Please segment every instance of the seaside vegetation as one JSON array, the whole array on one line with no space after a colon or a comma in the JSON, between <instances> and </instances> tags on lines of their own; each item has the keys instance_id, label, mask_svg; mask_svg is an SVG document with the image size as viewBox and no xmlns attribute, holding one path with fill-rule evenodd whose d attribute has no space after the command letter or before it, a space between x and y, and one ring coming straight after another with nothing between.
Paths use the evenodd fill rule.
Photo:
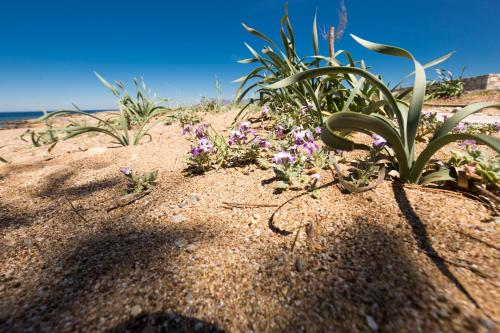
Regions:
<instances>
[{"instance_id":1,"label":"seaside vegetation","mask_svg":"<svg viewBox=\"0 0 500 333\"><path fill-rule=\"evenodd\" d=\"M251 54L250 58L238 61L243 64L254 64L254 68L235 82L240 83L233 105L241 108L226 134L217 131L209 124L203 121L202 113L217 113L229 109L223 106L221 83L215 76L215 99L202 98L198 106L173 110L165 106L167 99L159 97L148 88L143 78L134 78L135 94L129 94L122 80L111 83L95 72L100 82L116 96L119 111L108 116L95 115L76 109L47 113L37 120L45 122L44 130L28 130L21 138L29 135L34 146L50 145L49 151L60 141L86 134L101 133L112 138L114 143L124 146L141 144L145 138L152 140L149 130L161 123L168 124L178 121L185 137L191 144L187 157L189 174L199 174L214 169L253 165L274 171L275 191L308 189L314 197L323 169L335 170L343 187L352 192L368 190L388 177L404 182L424 185L452 181L464 188L466 183L482 184L497 193L499 176L498 157L489 158L477 145L486 145L498 154L500 150L499 125L473 125L463 122L466 117L487 108L500 108L500 103L482 102L467 106L448 119L438 119L437 113L423 112L425 97L437 98L459 96L464 87L459 77L455 80L450 72L438 69L439 79L428 85L425 70L441 63L451 56L452 52L423 65L408 51L398 47L375 43L350 35L362 46L375 52L409 59L414 65L415 70L390 89L380 75L371 72L364 60L355 60L348 50L335 51L334 41L342 36L347 20L345 6L340 12L338 29L331 28L320 35L328 42L328 55L320 55L317 13L312 20L312 55L304 56L299 54L287 6L280 22L280 44L244 23L244 29L267 44L260 53L245 43ZM438 150L453 142L457 142L466 152L453 152L448 161L430 160ZM93 123L79 122L68 118L66 127L54 127L53 120L68 114L82 115ZM129 175L132 184L139 183L149 190L157 175L152 173L142 177ZM349 160L345 155L354 149L367 151L364 158ZM371 136L371 143L356 143L356 132ZM414 76L413 87L401 88L402 83ZM340 164L347 165L349 174L344 178Z\"/></svg>"}]
</instances>

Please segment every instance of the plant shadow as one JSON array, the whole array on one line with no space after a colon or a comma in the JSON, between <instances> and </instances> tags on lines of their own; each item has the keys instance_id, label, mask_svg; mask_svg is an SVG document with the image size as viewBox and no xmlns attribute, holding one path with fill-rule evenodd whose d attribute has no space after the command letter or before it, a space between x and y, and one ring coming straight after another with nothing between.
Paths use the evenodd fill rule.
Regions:
<instances>
[{"instance_id":1,"label":"plant shadow","mask_svg":"<svg viewBox=\"0 0 500 333\"><path fill-rule=\"evenodd\" d=\"M425 224L420 219L418 215L413 208L405 192L403 184L397 182L393 182L392 187L395 199L401 211L405 217L413 232L414 239L415 239L420 250L427 255L427 256L445 277L449 280L478 308L481 308L478 303L454 274L449 269L446 263L439 255L432 245Z\"/></svg>"},{"instance_id":2,"label":"plant shadow","mask_svg":"<svg viewBox=\"0 0 500 333\"><path fill-rule=\"evenodd\" d=\"M127 303L120 307L109 307L103 297L110 299L122 299L121 295L126 294L137 303L147 302L135 294L142 283L151 284L161 280L161 288L170 289L181 288L173 281L174 271L163 272L161 277L150 274L161 269L155 266L157 262L168 263L176 258L181 252L175 240L181 239L186 243L202 243L214 237L212 233L203 231L203 225L194 229L188 228L174 227L167 231L158 231L154 229L122 230L104 230L98 233L89 235L85 238L67 246L57 255L46 257L41 273L36 279L36 289L24 291L31 297L18 298L11 300L5 299L3 306L10 309L7 317L0 316L0 331L8 332L29 331L52 331L67 320L78 327L88 327L91 331L93 326L98 325L96 329L101 329L98 323L90 318L97 308L115 313L109 314L114 318L121 318L131 310L126 310ZM133 320L115 328L118 333L141 323L144 319L138 319L135 325ZM16 288L16 280L6 282L6 290ZM168 308L177 306L173 300L171 304L162 304ZM32 277L24 276L20 281L29 281ZM142 282L138 285L133 283L137 279ZM149 275L145 276L140 273L148 271ZM186 323L194 323L194 319L190 321L186 319ZM155 314L151 320L158 318Z\"/></svg>"},{"instance_id":3,"label":"plant shadow","mask_svg":"<svg viewBox=\"0 0 500 333\"><path fill-rule=\"evenodd\" d=\"M179 333L189 333L193 332L206 333L223 333L224 331L213 324L191 317L187 317L174 312L157 313L143 314L131 318L106 331L106 333L146 332Z\"/></svg>"}]
</instances>

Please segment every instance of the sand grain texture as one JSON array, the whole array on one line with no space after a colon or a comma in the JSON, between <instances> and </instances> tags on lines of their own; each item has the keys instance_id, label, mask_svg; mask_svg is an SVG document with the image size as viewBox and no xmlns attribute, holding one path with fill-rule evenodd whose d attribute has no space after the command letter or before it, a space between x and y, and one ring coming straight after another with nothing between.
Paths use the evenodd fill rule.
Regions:
<instances>
[{"instance_id":1,"label":"sand grain texture","mask_svg":"<svg viewBox=\"0 0 500 333\"><path fill-rule=\"evenodd\" d=\"M477 201L465 197L385 181L373 191L352 195L342 193L328 173L324 171L318 200L300 192L273 193L273 184L267 184L273 172L249 168L236 168L211 171L202 176L186 177L183 172L189 143L181 137L179 125L156 127L153 142L134 147L111 148L103 136L86 137L59 143L49 155L44 148L34 148L18 139L22 129L0 131L1 140L9 145L0 151L15 162L0 167L0 332L271 332L493 332L500 321L498 223L487 223L491 213ZM106 212L127 184L117 169L127 165L139 172L159 170L159 183L152 193L127 206ZM231 122L234 112L206 118L217 128L222 129ZM279 207L228 208L223 202L274 205Z\"/></svg>"}]
</instances>

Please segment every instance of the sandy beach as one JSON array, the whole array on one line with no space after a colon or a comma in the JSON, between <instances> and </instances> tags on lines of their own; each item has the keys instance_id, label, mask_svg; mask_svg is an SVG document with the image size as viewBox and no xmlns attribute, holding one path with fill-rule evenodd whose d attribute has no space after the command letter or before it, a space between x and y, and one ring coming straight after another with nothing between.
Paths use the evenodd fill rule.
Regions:
<instances>
[{"instance_id":1,"label":"sandy beach","mask_svg":"<svg viewBox=\"0 0 500 333\"><path fill-rule=\"evenodd\" d=\"M85 136L58 143L50 153L45 146L37 148L19 139L25 128L0 130L1 155L13 163L0 165L0 332L30 331L45 332L106 331L111 332L141 331L210 332L286 331L329 332L363 331L368 327L386 332L462 332L467 331L490 332L500 320L498 273L498 254L499 224L492 221L491 211L483 203L459 193L385 181L372 191L349 195L340 189L329 172L323 171L317 200L302 191L289 191L275 195L272 184L273 173L253 167L223 169L196 176L187 176L185 154L189 147L178 124L157 126L153 131L153 141L142 145L115 148L105 136ZM159 170L158 185L149 195L129 205L109 211L127 184L118 168L128 166L139 172ZM205 116L205 120L221 131L230 124L236 114L232 112Z\"/></svg>"}]
</instances>

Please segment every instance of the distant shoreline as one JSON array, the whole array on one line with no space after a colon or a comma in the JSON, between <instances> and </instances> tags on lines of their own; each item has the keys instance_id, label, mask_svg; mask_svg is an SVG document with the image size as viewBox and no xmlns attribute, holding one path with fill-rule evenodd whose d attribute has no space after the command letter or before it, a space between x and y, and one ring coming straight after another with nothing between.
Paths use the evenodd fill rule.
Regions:
<instances>
[{"instance_id":1,"label":"distant shoreline","mask_svg":"<svg viewBox=\"0 0 500 333\"><path fill-rule=\"evenodd\" d=\"M31 120L36 119L44 115L44 112L40 111L19 111L17 112L0 112L0 129L17 128L22 126L26 124ZM101 109L97 110L82 110L82 111L90 113L110 112L119 110ZM50 111L47 113L56 112L54 111Z\"/></svg>"}]
</instances>

